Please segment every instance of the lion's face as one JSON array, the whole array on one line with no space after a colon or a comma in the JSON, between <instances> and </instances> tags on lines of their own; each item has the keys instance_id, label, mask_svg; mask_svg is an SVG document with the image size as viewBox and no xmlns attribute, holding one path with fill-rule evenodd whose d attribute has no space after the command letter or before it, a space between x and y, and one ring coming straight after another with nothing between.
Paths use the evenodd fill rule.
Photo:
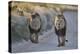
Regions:
<instances>
[{"instance_id":1,"label":"lion's face","mask_svg":"<svg viewBox=\"0 0 80 54\"><path fill-rule=\"evenodd\" d=\"M56 16L55 19L55 26L57 30L64 28L65 24L65 21L63 17L61 16Z\"/></svg>"}]
</instances>

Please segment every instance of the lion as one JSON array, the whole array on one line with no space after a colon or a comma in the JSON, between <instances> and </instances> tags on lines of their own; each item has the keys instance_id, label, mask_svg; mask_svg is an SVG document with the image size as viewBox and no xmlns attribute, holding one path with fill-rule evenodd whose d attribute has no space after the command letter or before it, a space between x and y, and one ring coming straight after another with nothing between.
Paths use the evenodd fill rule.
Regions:
<instances>
[{"instance_id":1,"label":"lion","mask_svg":"<svg viewBox=\"0 0 80 54\"><path fill-rule=\"evenodd\" d=\"M60 14L56 16L54 21L55 31L56 34L58 38L58 47L63 46L65 46L65 41L69 41L67 40L66 39L66 29L67 25L66 20L64 16L65 15Z\"/></svg>"},{"instance_id":2,"label":"lion","mask_svg":"<svg viewBox=\"0 0 80 54\"><path fill-rule=\"evenodd\" d=\"M34 13L33 15L32 13L29 24L29 28L31 35L30 34L30 39L32 43L38 43L38 33L40 32L41 26L41 19L39 14L38 13Z\"/></svg>"}]
</instances>

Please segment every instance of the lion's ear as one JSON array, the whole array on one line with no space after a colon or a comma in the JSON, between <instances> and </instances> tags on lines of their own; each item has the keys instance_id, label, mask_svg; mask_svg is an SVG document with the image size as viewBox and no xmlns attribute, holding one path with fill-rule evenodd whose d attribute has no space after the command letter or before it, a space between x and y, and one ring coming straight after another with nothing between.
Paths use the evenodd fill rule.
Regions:
<instances>
[{"instance_id":1,"label":"lion's ear","mask_svg":"<svg viewBox=\"0 0 80 54\"><path fill-rule=\"evenodd\" d=\"M37 16L39 16L39 14L37 13L34 14Z\"/></svg>"},{"instance_id":2,"label":"lion's ear","mask_svg":"<svg viewBox=\"0 0 80 54\"><path fill-rule=\"evenodd\" d=\"M31 15L33 19L34 17L35 19L35 15Z\"/></svg>"}]
</instances>

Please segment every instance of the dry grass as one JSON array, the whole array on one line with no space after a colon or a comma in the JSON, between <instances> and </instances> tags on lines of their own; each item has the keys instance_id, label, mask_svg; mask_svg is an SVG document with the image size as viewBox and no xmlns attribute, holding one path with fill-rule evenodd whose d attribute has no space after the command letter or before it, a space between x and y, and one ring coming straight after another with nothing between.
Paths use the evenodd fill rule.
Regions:
<instances>
[{"instance_id":1,"label":"dry grass","mask_svg":"<svg viewBox=\"0 0 80 54\"><path fill-rule=\"evenodd\" d=\"M27 12L28 13L32 13L34 10L36 6L43 7L49 9L47 8L52 8L56 10L56 12L59 8L61 11L67 10L65 9L69 10L67 9L72 10L74 9L75 11L77 9L77 5L67 5L57 4L53 4L41 3L35 3L29 2L25 2L13 1L15 2L11 2L11 12L13 12L17 13L19 11Z\"/></svg>"}]
</instances>

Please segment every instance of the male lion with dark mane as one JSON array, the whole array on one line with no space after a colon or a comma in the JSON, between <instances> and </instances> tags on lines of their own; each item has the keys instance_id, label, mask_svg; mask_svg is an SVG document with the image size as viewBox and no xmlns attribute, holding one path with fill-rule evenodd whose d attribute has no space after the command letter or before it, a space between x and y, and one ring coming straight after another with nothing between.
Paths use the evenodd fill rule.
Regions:
<instances>
[{"instance_id":1,"label":"male lion with dark mane","mask_svg":"<svg viewBox=\"0 0 80 54\"><path fill-rule=\"evenodd\" d=\"M30 34L30 39L32 43L38 43L38 32L40 31L41 27L41 21L40 17L38 13L33 13L35 14L32 14L30 19L29 28L31 35Z\"/></svg>"}]
</instances>

